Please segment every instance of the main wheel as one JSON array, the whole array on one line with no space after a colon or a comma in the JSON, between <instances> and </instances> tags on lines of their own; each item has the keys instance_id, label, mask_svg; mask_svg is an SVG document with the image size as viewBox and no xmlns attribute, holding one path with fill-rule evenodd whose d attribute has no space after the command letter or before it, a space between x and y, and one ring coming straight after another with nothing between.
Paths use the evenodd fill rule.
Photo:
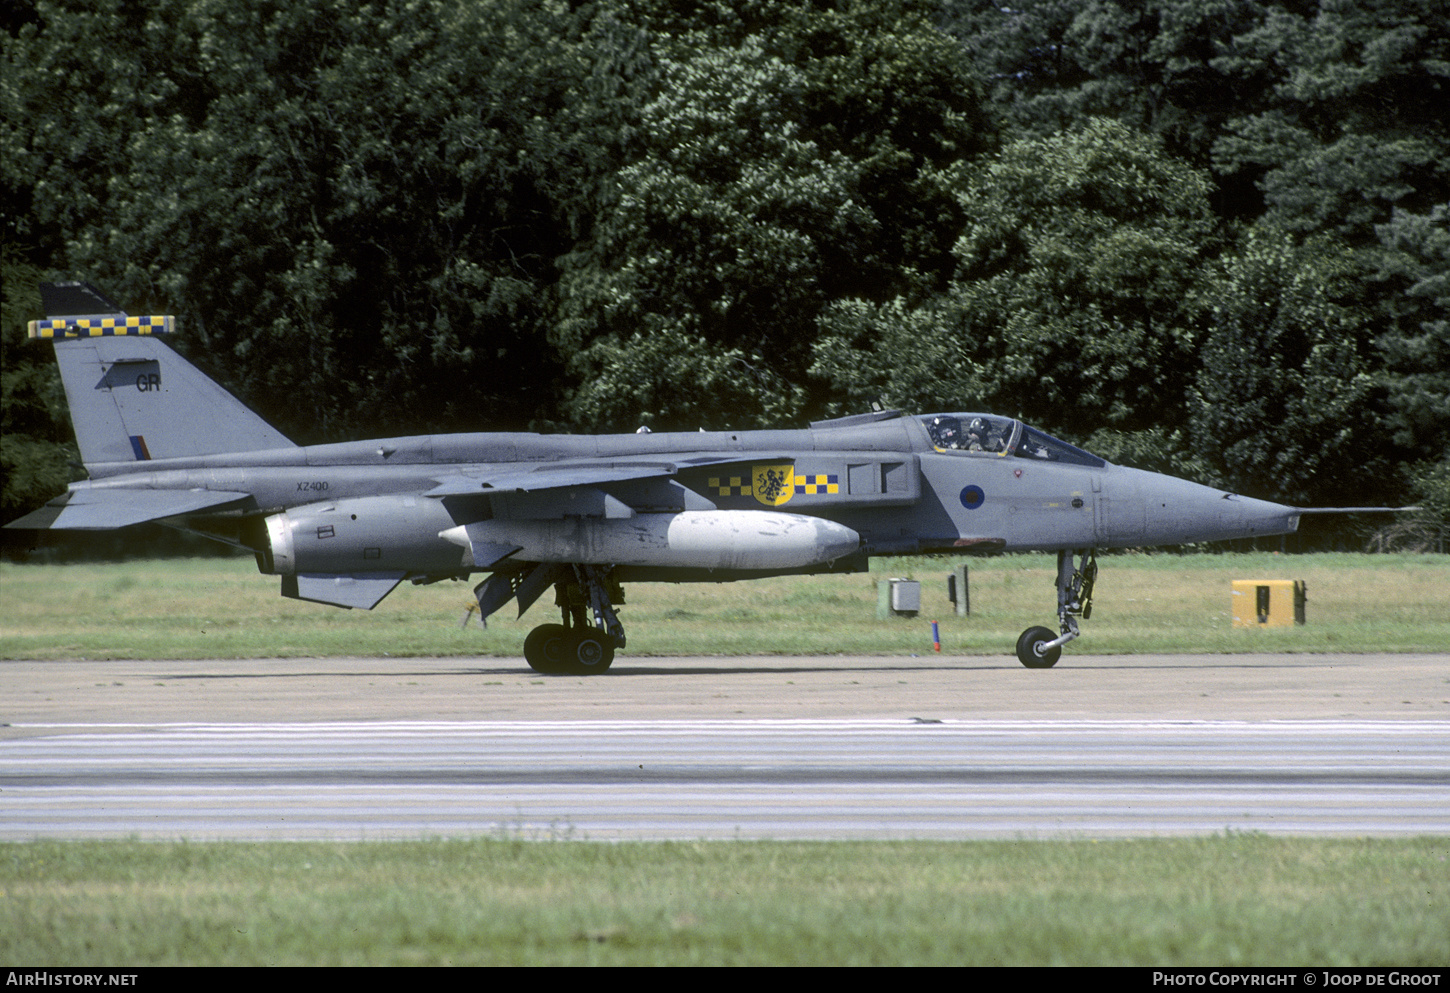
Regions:
<instances>
[{"instance_id":1,"label":"main wheel","mask_svg":"<svg viewBox=\"0 0 1450 993\"><path fill-rule=\"evenodd\" d=\"M577 675L591 675L607 671L613 660L616 646L613 637L607 633L594 628L581 628L567 632L564 641L565 671Z\"/></svg>"},{"instance_id":2,"label":"main wheel","mask_svg":"<svg viewBox=\"0 0 1450 993\"><path fill-rule=\"evenodd\" d=\"M1055 640L1057 635L1048 628L1039 626L1026 629L1019 638L1016 647L1016 653L1021 663L1028 668L1051 668L1061 656L1061 645L1044 650L1042 646L1046 643Z\"/></svg>"},{"instance_id":3,"label":"main wheel","mask_svg":"<svg viewBox=\"0 0 1450 993\"><path fill-rule=\"evenodd\" d=\"M569 647L568 640L569 631L561 624L544 624L533 629L527 637L524 644L524 656L531 668L541 673L556 674L566 671Z\"/></svg>"}]
</instances>

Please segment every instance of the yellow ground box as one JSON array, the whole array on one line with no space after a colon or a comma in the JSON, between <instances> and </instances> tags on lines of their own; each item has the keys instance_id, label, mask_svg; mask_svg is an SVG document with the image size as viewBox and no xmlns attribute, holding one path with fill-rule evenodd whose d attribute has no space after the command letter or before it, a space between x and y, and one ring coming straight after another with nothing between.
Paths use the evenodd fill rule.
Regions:
<instances>
[{"instance_id":1,"label":"yellow ground box","mask_svg":"<svg viewBox=\"0 0 1450 993\"><path fill-rule=\"evenodd\" d=\"M1236 580L1232 581L1233 627L1263 627L1286 626L1305 623L1306 583L1302 580Z\"/></svg>"}]
</instances>

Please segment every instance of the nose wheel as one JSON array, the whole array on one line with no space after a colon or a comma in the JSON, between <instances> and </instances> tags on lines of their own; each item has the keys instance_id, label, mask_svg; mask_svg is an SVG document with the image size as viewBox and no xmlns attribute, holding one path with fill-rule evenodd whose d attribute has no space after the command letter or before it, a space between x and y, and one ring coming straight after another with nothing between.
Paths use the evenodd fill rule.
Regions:
<instances>
[{"instance_id":1,"label":"nose wheel","mask_svg":"<svg viewBox=\"0 0 1450 993\"><path fill-rule=\"evenodd\" d=\"M1062 646L1080 636L1077 618L1090 619L1092 592L1097 573L1094 549L1059 551L1056 583L1060 632L1056 637L1049 628L1039 626L1027 628L1018 639L1016 652L1020 662L1027 668L1050 668L1059 660Z\"/></svg>"},{"instance_id":2,"label":"nose wheel","mask_svg":"<svg viewBox=\"0 0 1450 993\"><path fill-rule=\"evenodd\" d=\"M1017 641L1016 651L1020 662L1027 668L1051 668L1061 656L1061 646L1055 643L1056 636L1050 628L1035 626L1024 631Z\"/></svg>"}]
</instances>

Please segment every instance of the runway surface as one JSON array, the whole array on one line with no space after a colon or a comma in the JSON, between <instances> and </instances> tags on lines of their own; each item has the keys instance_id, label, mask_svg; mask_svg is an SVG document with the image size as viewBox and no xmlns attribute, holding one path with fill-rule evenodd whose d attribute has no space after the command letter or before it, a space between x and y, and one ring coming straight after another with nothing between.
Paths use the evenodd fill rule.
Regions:
<instances>
[{"instance_id":1,"label":"runway surface","mask_svg":"<svg viewBox=\"0 0 1450 993\"><path fill-rule=\"evenodd\" d=\"M594 838L800 838L1162 835L1222 831L1364 835L1450 833L1450 735L1442 722L1271 722L776 720L713 721L419 722L176 725L142 729L62 728L62 735L8 741L3 750L1 837L371 838L488 833L505 836Z\"/></svg>"},{"instance_id":2,"label":"runway surface","mask_svg":"<svg viewBox=\"0 0 1450 993\"><path fill-rule=\"evenodd\" d=\"M1002 659L621 659L620 672L587 679L539 678L512 660L258 660L223 662L0 662L0 840L58 837L338 839L475 835L601 839L706 838L1105 837L1243 832L1339 835L1450 834L1450 655L1075 657L1048 671L1028 671Z\"/></svg>"}]
</instances>

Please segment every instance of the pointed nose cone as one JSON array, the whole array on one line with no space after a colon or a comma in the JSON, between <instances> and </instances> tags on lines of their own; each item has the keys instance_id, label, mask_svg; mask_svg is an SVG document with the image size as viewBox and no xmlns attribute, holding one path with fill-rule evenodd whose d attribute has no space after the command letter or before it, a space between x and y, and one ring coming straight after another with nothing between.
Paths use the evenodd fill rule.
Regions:
<instances>
[{"instance_id":1,"label":"pointed nose cone","mask_svg":"<svg viewBox=\"0 0 1450 993\"><path fill-rule=\"evenodd\" d=\"M1220 525L1224 533L1219 538L1236 538L1293 533L1299 528L1300 514L1297 509L1267 501L1222 492L1220 499ZM1216 538L1198 540L1220 540Z\"/></svg>"},{"instance_id":2,"label":"pointed nose cone","mask_svg":"<svg viewBox=\"0 0 1450 993\"><path fill-rule=\"evenodd\" d=\"M1300 512L1295 508L1233 494L1165 475L1114 466L1104 477L1098 501L1098 547L1125 547L1179 544L1290 533L1297 530Z\"/></svg>"}]
</instances>

